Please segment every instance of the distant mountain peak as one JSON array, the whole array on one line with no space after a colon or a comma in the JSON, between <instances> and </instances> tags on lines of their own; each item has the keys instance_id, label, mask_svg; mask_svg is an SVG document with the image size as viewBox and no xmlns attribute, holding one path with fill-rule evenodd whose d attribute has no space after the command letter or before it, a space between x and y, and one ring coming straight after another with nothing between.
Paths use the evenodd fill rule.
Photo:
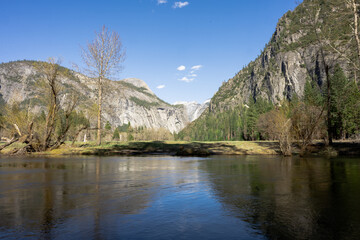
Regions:
<instances>
[{"instance_id":1,"label":"distant mountain peak","mask_svg":"<svg viewBox=\"0 0 360 240\"><path fill-rule=\"evenodd\" d=\"M188 102L184 101L178 101L173 104L175 105L183 105L186 111L188 116L188 120L191 122L195 120L200 117L203 112L208 108L210 103L210 99L208 100L207 100L203 103L202 104L198 103L195 101Z\"/></svg>"},{"instance_id":2,"label":"distant mountain peak","mask_svg":"<svg viewBox=\"0 0 360 240\"><path fill-rule=\"evenodd\" d=\"M120 80L128 83L129 83L139 88L143 88L147 90L149 93L154 94L153 92L145 82L145 81L142 80L137 78L128 78L126 79Z\"/></svg>"}]
</instances>

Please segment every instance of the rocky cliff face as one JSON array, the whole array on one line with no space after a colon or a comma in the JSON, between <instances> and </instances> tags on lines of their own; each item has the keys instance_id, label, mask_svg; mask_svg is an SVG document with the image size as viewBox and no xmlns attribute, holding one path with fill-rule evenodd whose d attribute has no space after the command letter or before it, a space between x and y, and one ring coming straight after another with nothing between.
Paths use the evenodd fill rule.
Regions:
<instances>
[{"instance_id":1,"label":"rocky cliff face","mask_svg":"<svg viewBox=\"0 0 360 240\"><path fill-rule=\"evenodd\" d=\"M171 132L178 132L185 127L188 122L188 117L184 107L178 106L173 106L159 99L151 90L144 81L137 79L126 79L121 81L114 81L106 80L104 84L103 111L103 122L109 121L112 126L116 126L129 123L134 127L144 126L148 128L163 128L167 129ZM39 85L39 81L41 75L34 66L35 62L25 61L0 64L0 96L2 101L9 104L17 103L24 107L30 107L35 114L45 109L46 101L40 96L43 94ZM96 81L78 73L65 68L61 68L61 73L59 78L62 86L61 103L65 103L72 93L79 97L80 103L78 110L84 111L91 121L96 121L94 115L94 107L97 97L97 90Z\"/></svg>"},{"instance_id":2,"label":"rocky cliff face","mask_svg":"<svg viewBox=\"0 0 360 240\"><path fill-rule=\"evenodd\" d=\"M185 110L186 110L189 122L191 122L195 120L200 117L203 112L209 107L210 101L211 100L208 100L201 104L196 102L177 102L173 104L176 105L180 105L184 106Z\"/></svg>"},{"instance_id":3,"label":"rocky cliff face","mask_svg":"<svg viewBox=\"0 0 360 240\"><path fill-rule=\"evenodd\" d=\"M304 0L294 11L286 13L279 21L275 31L270 41L265 47L260 56L243 69L234 77L222 85L211 101L210 107L210 111L218 111L227 110L244 103L261 98L268 100L276 104L280 102L284 99L291 99L295 94L300 97L303 96L304 86L308 79L316 82L321 86L326 81L325 76L324 65L322 62L320 52L320 45L324 45L326 63L330 66L330 69L337 64L341 65L350 77L351 73L348 61L331 48L329 43L333 42L335 46L351 36L351 15L345 1L341 0L330 0L326 1L318 0ZM347 41L348 42L337 50L343 51L348 48L347 57L351 58L351 49L355 49L351 42ZM315 33L314 29L317 30L318 38ZM322 42L317 41L320 37Z\"/></svg>"}]
</instances>

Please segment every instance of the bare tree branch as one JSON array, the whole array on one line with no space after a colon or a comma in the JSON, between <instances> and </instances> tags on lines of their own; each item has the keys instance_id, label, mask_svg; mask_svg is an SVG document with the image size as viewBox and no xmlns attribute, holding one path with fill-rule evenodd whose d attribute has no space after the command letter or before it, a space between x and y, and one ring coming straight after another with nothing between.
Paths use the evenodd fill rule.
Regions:
<instances>
[{"instance_id":1,"label":"bare tree branch","mask_svg":"<svg viewBox=\"0 0 360 240\"><path fill-rule=\"evenodd\" d=\"M98 88L98 107L97 126L98 130L97 135L97 144L100 145L101 143L101 122L103 90L103 81L107 78L111 77L118 72L122 70L122 65L121 65L125 58L125 50L123 46L119 36L117 32L110 32L104 25L100 33L95 32L95 38L92 42L88 43L86 48L82 48L82 56L83 60L87 67L86 71L92 78L97 78Z\"/></svg>"}]
</instances>

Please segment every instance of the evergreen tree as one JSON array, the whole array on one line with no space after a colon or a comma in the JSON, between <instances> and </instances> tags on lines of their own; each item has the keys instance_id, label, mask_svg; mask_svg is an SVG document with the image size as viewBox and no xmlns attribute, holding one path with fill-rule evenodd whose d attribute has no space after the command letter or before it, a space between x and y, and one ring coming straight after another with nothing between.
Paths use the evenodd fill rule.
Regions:
<instances>
[{"instance_id":1,"label":"evergreen tree","mask_svg":"<svg viewBox=\"0 0 360 240\"><path fill-rule=\"evenodd\" d=\"M112 138L114 140L119 140L120 138L119 131L117 127L114 131Z\"/></svg>"},{"instance_id":2,"label":"evergreen tree","mask_svg":"<svg viewBox=\"0 0 360 240\"><path fill-rule=\"evenodd\" d=\"M110 122L108 121L107 121L105 126L105 130L110 131L112 127L111 126Z\"/></svg>"},{"instance_id":3,"label":"evergreen tree","mask_svg":"<svg viewBox=\"0 0 360 240\"><path fill-rule=\"evenodd\" d=\"M185 129L178 134L176 138L183 139L188 137L192 140L201 141L222 141L245 140L253 140L260 139L261 137L257 128L257 123L259 116L263 113L270 111L273 107L271 103L260 98L256 102L252 101L249 105L239 106L222 112L212 113L211 112L198 119Z\"/></svg>"},{"instance_id":4,"label":"evergreen tree","mask_svg":"<svg viewBox=\"0 0 360 240\"><path fill-rule=\"evenodd\" d=\"M304 89L304 103L310 106L320 106L324 104L324 99L321 93L320 88L315 82L308 79L307 78Z\"/></svg>"},{"instance_id":5,"label":"evergreen tree","mask_svg":"<svg viewBox=\"0 0 360 240\"><path fill-rule=\"evenodd\" d=\"M336 65L334 72L331 79L332 83L330 99L331 99L331 107L330 111L331 117L331 129L332 133L335 138L344 138L350 135L355 133L358 129L359 123L359 92L356 85L353 81L349 81L342 69L339 65Z\"/></svg>"},{"instance_id":6,"label":"evergreen tree","mask_svg":"<svg viewBox=\"0 0 360 240\"><path fill-rule=\"evenodd\" d=\"M117 127L118 131L121 132L128 132L131 126L130 127L130 123L126 124L124 124L120 126Z\"/></svg>"}]
</instances>

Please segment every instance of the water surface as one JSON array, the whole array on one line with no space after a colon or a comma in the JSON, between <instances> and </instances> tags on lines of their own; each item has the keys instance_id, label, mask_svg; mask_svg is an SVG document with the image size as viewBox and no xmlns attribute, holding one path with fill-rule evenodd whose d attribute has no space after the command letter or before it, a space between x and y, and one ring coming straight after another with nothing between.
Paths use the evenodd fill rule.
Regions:
<instances>
[{"instance_id":1,"label":"water surface","mask_svg":"<svg viewBox=\"0 0 360 240\"><path fill-rule=\"evenodd\" d=\"M56 158L0 158L0 239L171 239L360 239L360 158L343 158L329 159L313 158L309 159L254 156L194 158L160 157L78 157Z\"/></svg>"}]
</instances>

